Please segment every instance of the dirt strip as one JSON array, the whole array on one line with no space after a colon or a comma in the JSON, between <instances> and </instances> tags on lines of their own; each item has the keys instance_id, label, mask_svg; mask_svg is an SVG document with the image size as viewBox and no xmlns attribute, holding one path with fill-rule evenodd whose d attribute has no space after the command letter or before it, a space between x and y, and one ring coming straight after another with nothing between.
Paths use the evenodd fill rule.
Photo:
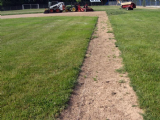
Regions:
<instances>
[{"instance_id":1,"label":"dirt strip","mask_svg":"<svg viewBox=\"0 0 160 120\"><path fill-rule=\"evenodd\" d=\"M111 30L111 27L107 25L108 18L105 11L99 12L90 12L84 13L86 12L71 13L49 14L46 15L42 14L15 15L9 16L3 16L2 19L8 18L29 17L55 16L97 16L99 17L97 25L97 30L96 30L92 40L90 42L86 56L83 65L81 69L82 71L78 79L78 84L75 89L71 97L68 108L63 111L59 119L66 120L141 120L144 118L139 114L144 112L138 107L137 98L132 88L129 84L129 78L127 77L127 73L123 74L116 72L116 69L122 68L122 59L119 57L120 53L119 49L115 45L116 40L114 39L114 35L111 33L107 33L107 31Z\"/></svg>"},{"instance_id":2,"label":"dirt strip","mask_svg":"<svg viewBox=\"0 0 160 120\"><path fill-rule=\"evenodd\" d=\"M115 71L122 67L122 60L119 56L120 52L115 45L114 35L111 33L107 33L109 26L107 26L108 16L107 18L106 13L102 12L99 16L97 27L97 30L93 36L97 37L90 42L86 56L86 58L81 69L82 71L78 79L79 84L76 88L71 98L68 109L65 110L61 115L60 119L67 120L107 120L105 119L112 120L141 120L144 118L138 113L142 113L142 110L138 108L137 98L133 90L129 84L129 79L126 74L120 74Z\"/></svg>"},{"instance_id":3,"label":"dirt strip","mask_svg":"<svg viewBox=\"0 0 160 120\"><path fill-rule=\"evenodd\" d=\"M43 14L44 13L34 14L27 14L13 15L0 16L1 19L18 18L22 18L33 17L40 17L55 16L98 16L103 13L104 15L105 11L97 11L95 12L73 12L75 13L71 12L57 13Z\"/></svg>"}]
</instances>

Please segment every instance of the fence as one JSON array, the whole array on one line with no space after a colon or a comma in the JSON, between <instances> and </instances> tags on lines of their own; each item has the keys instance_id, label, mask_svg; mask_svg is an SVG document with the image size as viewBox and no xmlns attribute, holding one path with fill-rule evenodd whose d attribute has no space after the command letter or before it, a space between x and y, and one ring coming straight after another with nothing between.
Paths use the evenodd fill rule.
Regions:
<instances>
[{"instance_id":1,"label":"fence","mask_svg":"<svg viewBox=\"0 0 160 120\"><path fill-rule=\"evenodd\" d=\"M144 0L133 0L134 3L138 6L160 6L160 0L159 1L157 0L156 1L150 0L145 0L144 4L143 1Z\"/></svg>"},{"instance_id":2,"label":"fence","mask_svg":"<svg viewBox=\"0 0 160 120\"><path fill-rule=\"evenodd\" d=\"M159 6L160 8L160 1L157 1L145 0L144 5L147 6ZM133 0L134 3L138 6L143 6L143 0ZM109 1L109 4L107 5L117 5L117 2L115 1ZM124 2L123 0L122 2ZM126 2L126 1L125 0L125 2ZM120 4L119 3L119 5L120 5Z\"/></svg>"},{"instance_id":3,"label":"fence","mask_svg":"<svg viewBox=\"0 0 160 120\"><path fill-rule=\"evenodd\" d=\"M144 6L142 5L149 6L159 6L160 8L160 0L155 0L157 1L153 0L155 1L151 0L145 0L145 2L143 5L143 0L133 0L134 3L138 6ZM94 2L92 3L88 1L84 2L80 2L80 5L83 6L84 4L88 4L89 6L104 5L115 5L117 4L116 0L104 0L107 2ZM19 6L14 6L0 7L1 12L2 11L13 10L22 10L22 6L21 5ZM39 8L47 8L48 6L48 4L39 4ZM68 5L73 4L74 6L75 2L65 2L65 5ZM37 7L34 8L33 6L32 9L36 9ZM123 0L121 1L124 2ZM30 9L29 7L28 9Z\"/></svg>"},{"instance_id":4,"label":"fence","mask_svg":"<svg viewBox=\"0 0 160 120\"><path fill-rule=\"evenodd\" d=\"M15 10L22 10L22 5L18 5L20 6L11 6L1 7L1 11ZM49 6L46 4L39 4L39 8L47 8ZM32 9L37 9L37 6L32 6L31 10ZM30 9L30 6L25 6L25 9Z\"/></svg>"}]
</instances>

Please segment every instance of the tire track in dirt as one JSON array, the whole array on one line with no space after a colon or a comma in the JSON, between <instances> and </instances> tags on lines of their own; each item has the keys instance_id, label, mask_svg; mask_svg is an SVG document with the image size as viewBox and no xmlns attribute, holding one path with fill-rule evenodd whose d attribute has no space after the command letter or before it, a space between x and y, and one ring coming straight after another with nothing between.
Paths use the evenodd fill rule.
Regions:
<instances>
[{"instance_id":1,"label":"tire track in dirt","mask_svg":"<svg viewBox=\"0 0 160 120\"><path fill-rule=\"evenodd\" d=\"M116 40L114 39L114 35L111 33L107 33L111 28L107 24L108 18L105 11L99 11L95 12L82 12L70 13L48 14L35 14L19 15L1 16L1 19L13 18L30 17L56 16L97 16L99 17L97 25L97 29L93 35L93 39L90 41L85 60L81 69L81 72L78 79L78 84L75 89L70 99L68 108L63 111L58 119L67 120L107 120L105 119L112 120L141 120L144 118L139 114L144 112L138 107L137 99L136 95L132 88L129 84L130 80L127 76L127 73L123 74L117 73L116 70L122 67L122 59L119 57L120 53L119 49L115 45Z\"/></svg>"}]
</instances>

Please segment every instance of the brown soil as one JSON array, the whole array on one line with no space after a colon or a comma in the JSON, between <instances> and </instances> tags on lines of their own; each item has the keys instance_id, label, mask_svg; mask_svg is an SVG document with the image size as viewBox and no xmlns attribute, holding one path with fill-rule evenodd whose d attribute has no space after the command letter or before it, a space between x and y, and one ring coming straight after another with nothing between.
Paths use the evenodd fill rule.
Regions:
<instances>
[{"instance_id":1,"label":"brown soil","mask_svg":"<svg viewBox=\"0 0 160 120\"><path fill-rule=\"evenodd\" d=\"M142 110L138 108L137 98L133 90L129 84L129 79L126 74L120 74L115 71L122 67L122 59L119 57L120 53L119 49L115 45L114 35L111 33L107 33L107 31L111 30L111 27L106 24L109 22L105 12L99 12L99 17L97 25L97 30L93 36L97 37L90 41L87 53L83 65L81 69L82 71L79 76L78 81L79 85L76 88L70 100L69 106L61 115L60 119L67 120L107 120L105 119L114 120L141 120L144 118L138 113L142 113Z\"/></svg>"},{"instance_id":2,"label":"brown soil","mask_svg":"<svg viewBox=\"0 0 160 120\"><path fill-rule=\"evenodd\" d=\"M70 13L48 14L36 14L20 15L4 16L0 18L10 18L15 17L13 18L24 17L31 17L54 16L97 16L99 17L97 25L97 29L92 37L95 38L91 40L89 45L85 60L81 69L82 71L79 76L78 80L78 84L75 89L71 97L68 108L63 111L61 115L58 119L67 120L107 120L105 119L112 120L141 120L144 118L139 114L144 112L138 107L137 99L136 95L132 88L129 84L130 80L127 76L127 73L123 74L116 72L116 69L122 68L122 59L119 57L120 53L119 49L115 45L116 40L114 39L114 35L111 33L107 33L107 31L112 30L107 17L106 12L103 11L99 12L86 12Z\"/></svg>"}]
</instances>

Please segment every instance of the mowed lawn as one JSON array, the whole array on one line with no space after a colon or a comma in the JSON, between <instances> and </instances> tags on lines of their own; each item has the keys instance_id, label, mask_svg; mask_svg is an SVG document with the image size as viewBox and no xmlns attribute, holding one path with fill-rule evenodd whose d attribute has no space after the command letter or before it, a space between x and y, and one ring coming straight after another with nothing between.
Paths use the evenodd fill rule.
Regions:
<instances>
[{"instance_id":1,"label":"mowed lawn","mask_svg":"<svg viewBox=\"0 0 160 120\"><path fill-rule=\"evenodd\" d=\"M109 17L113 30L115 37L116 41L117 39L116 45L121 51L124 65L125 67L119 70L117 70L122 72L127 71L131 80L131 84L138 95L140 106L144 111L144 119L147 120L160 120L160 9L135 9L132 11L128 11L121 9L116 8L118 9L113 8L115 9L107 9L106 11Z\"/></svg>"},{"instance_id":2,"label":"mowed lawn","mask_svg":"<svg viewBox=\"0 0 160 120\"><path fill-rule=\"evenodd\" d=\"M59 115L60 111L62 111L66 106L77 79L87 48L90 38L95 27L97 21L97 17L41 17L37 18L28 18L8 19L0 20L1 54L1 110L1 117L3 120L32 119L53 119Z\"/></svg>"}]
</instances>

